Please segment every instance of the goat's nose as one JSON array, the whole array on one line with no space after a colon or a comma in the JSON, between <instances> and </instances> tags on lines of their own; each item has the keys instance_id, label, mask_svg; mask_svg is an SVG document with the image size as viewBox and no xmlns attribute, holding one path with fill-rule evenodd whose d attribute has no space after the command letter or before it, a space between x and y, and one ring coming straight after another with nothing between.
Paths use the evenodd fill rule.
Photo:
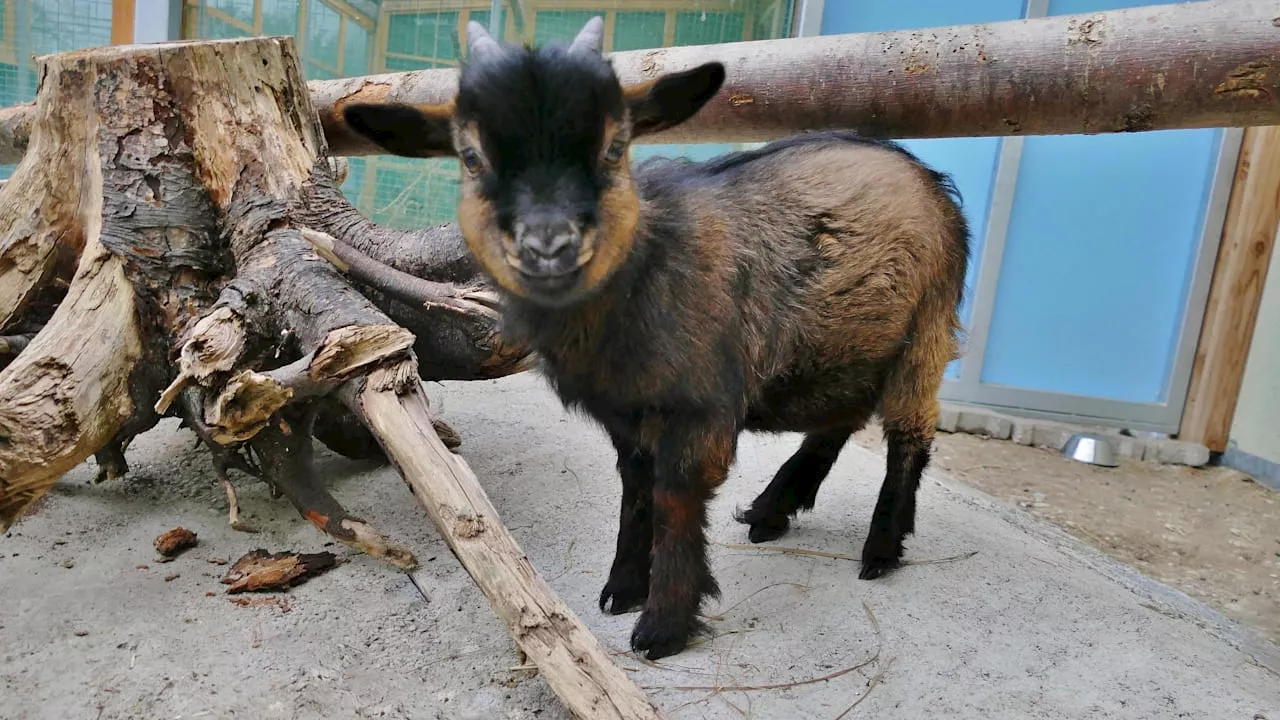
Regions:
<instances>
[{"instance_id":1,"label":"goat's nose","mask_svg":"<svg viewBox=\"0 0 1280 720\"><path fill-rule=\"evenodd\" d=\"M543 219L534 217L517 224L515 235L521 269L524 274L534 277L552 277L564 275L577 269L581 237L577 228L570 220L557 217Z\"/></svg>"},{"instance_id":2,"label":"goat's nose","mask_svg":"<svg viewBox=\"0 0 1280 720\"><path fill-rule=\"evenodd\" d=\"M550 259L575 250L579 235L573 224L566 219L557 219L553 220L537 220L518 224L516 235L517 244L538 257Z\"/></svg>"}]
</instances>

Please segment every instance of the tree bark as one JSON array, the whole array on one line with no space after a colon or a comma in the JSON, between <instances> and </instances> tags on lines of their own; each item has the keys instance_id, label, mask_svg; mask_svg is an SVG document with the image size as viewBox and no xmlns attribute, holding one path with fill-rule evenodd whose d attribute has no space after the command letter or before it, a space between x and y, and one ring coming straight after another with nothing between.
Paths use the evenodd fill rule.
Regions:
<instances>
[{"instance_id":1,"label":"tree bark","mask_svg":"<svg viewBox=\"0 0 1280 720\"><path fill-rule=\"evenodd\" d=\"M624 83L649 81L660 74L719 59L729 71L724 88L692 120L675 128L639 139L641 143L757 142L799 132L830 128L853 128L876 137L911 138L1105 133L1188 128L1280 125L1280 30L1273 21L1280 16L1278 0L1210 0L986 24L629 51L610 55ZM312 82L310 87L332 153L352 156L376 154L378 149L346 128L337 111L346 102L444 103L456 91L456 70L435 69ZM0 111L0 162L16 162L27 142L30 108L21 106Z\"/></svg>"},{"instance_id":2,"label":"tree bark","mask_svg":"<svg viewBox=\"0 0 1280 720\"><path fill-rule=\"evenodd\" d=\"M458 436L428 411L422 380L491 378L521 371L532 361L527 349L504 342L498 331L496 297L480 277L454 227L408 232L378 228L343 200L291 39L273 38L104 48L41 58L30 152L0 194L7 230L0 241L0 434L0 533L67 470L96 453L103 480L128 472L125 450L130 440L168 414L180 417L213 452L216 479L227 486L229 468L262 478L322 532L408 572L417 566L414 556L344 509L316 478L312 465L312 435L343 453L361 457L388 454L515 638L570 710L586 718L659 718L659 713L531 567L463 460L448 453ZM235 527L235 495L227 490Z\"/></svg>"}]
</instances>

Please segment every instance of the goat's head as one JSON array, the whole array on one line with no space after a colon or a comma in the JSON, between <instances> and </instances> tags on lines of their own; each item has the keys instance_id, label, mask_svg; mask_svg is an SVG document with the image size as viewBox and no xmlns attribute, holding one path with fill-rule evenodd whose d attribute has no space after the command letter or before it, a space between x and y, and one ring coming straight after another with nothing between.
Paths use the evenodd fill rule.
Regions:
<instances>
[{"instance_id":1,"label":"goat's head","mask_svg":"<svg viewBox=\"0 0 1280 720\"><path fill-rule=\"evenodd\" d=\"M507 291L541 304L563 306L587 296L624 263L632 247L640 205L628 164L629 145L635 138L676 126L693 116L720 88L726 75L722 64L713 62L624 89L601 51L603 20L598 17L589 20L571 44L532 49L497 42L475 21L467 27L468 58L461 71L457 97L447 105L352 104L342 109L347 125L391 154L415 157L457 155L462 171L459 225L469 247L488 273Z\"/></svg>"}]
</instances>

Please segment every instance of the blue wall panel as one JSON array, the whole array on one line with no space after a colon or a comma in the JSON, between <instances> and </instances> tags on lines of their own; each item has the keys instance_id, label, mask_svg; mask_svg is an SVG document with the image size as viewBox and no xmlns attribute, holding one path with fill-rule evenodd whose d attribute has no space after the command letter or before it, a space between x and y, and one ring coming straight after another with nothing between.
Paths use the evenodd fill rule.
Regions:
<instances>
[{"instance_id":1,"label":"blue wall panel","mask_svg":"<svg viewBox=\"0 0 1280 720\"><path fill-rule=\"evenodd\" d=\"M981 378L983 383L1143 403L1165 402L1182 326L1222 131L1209 129L1116 135L1027 137L1025 142ZM1148 4L1121 0L1054 0L1049 7L1052 14L1087 12Z\"/></svg>"},{"instance_id":2,"label":"blue wall panel","mask_svg":"<svg viewBox=\"0 0 1280 720\"><path fill-rule=\"evenodd\" d=\"M1024 0L915 0L911 2L896 0L829 0L825 3L821 31L823 35L862 32L879 32L976 23L995 22L1022 18L1024 11ZM952 174L963 200L964 211L972 232L971 255L961 316L966 325L970 322L972 295L984 243L993 182L1001 144L1000 138L951 138L906 141L902 144L935 169ZM961 360L948 365L947 379L958 378Z\"/></svg>"}]
</instances>

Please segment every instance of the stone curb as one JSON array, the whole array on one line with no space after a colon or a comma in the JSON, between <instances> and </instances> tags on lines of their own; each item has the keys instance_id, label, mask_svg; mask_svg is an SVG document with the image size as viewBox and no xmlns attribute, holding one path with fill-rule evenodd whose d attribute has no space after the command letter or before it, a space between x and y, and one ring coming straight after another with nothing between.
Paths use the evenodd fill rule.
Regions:
<instances>
[{"instance_id":1,"label":"stone curb","mask_svg":"<svg viewBox=\"0 0 1280 720\"><path fill-rule=\"evenodd\" d=\"M976 406L943 403L936 427L941 432L971 434L1059 451L1064 447L1070 437L1077 432L1096 432L1107 436L1120 457L1154 463L1200 467L1210 463L1209 449L1202 444L1170 439L1150 439L1121 435L1117 429L1080 426L1051 421L1011 416Z\"/></svg>"}]
</instances>

